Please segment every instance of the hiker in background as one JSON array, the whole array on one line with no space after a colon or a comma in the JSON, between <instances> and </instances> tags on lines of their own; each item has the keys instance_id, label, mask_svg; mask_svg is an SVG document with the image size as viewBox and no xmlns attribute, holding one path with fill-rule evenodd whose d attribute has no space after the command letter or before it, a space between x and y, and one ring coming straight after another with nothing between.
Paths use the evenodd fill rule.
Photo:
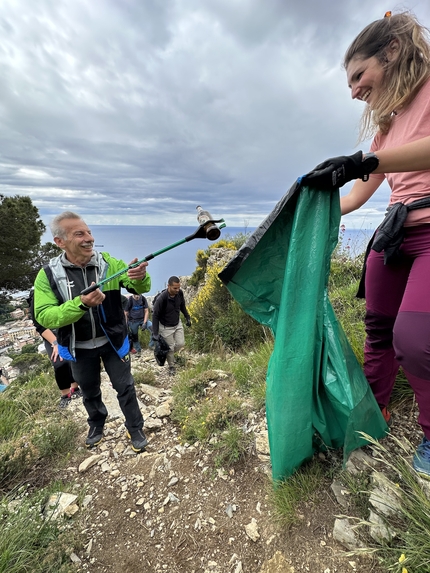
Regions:
<instances>
[{"instance_id":1,"label":"hiker in background","mask_svg":"<svg viewBox=\"0 0 430 573\"><path fill-rule=\"evenodd\" d=\"M370 24L357 36L345 54L344 65L352 98L365 102L360 135L362 141L374 135L369 153L329 159L300 179L302 183L318 189L336 189L351 180L357 179L349 193L341 198L341 214L350 213L365 204L386 179L391 188L391 196L386 217L376 232L365 266L366 334L364 371L386 422L390 421L388 406L398 369L402 367L414 392L419 409L418 421L422 428L424 436L413 457L413 466L418 473L430 479L430 299L428 291L428 278L430 274L430 48L429 33L409 11L393 15L388 11L385 17Z\"/></svg>"},{"instance_id":2,"label":"hiker in background","mask_svg":"<svg viewBox=\"0 0 430 573\"><path fill-rule=\"evenodd\" d=\"M180 288L180 279L176 276L171 276L168 280L168 287L158 295L154 303L153 312L153 321L152 325L153 331L153 339L157 340L160 333L171 349L167 355L167 362L169 369L169 374L173 376L176 372L175 368L174 353L185 346L184 330L180 317L180 311L185 316L187 327L191 326L191 319L186 306L183 292Z\"/></svg>"},{"instance_id":3,"label":"hiker in background","mask_svg":"<svg viewBox=\"0 0 430 573\"><path fill-rule=\"evenodd\" d=\"M155 345L152 336L152 322L148 319L149 315L149 309L147 300L143 295L133 294L128 299L124 309L128 322L129 330L131 334L131 342L132 344L131 353L141 354L141 347L138 334L140 329L143 331L148 330L151 335L149 346L151 348Z\"/></svg>"},{"instance_id":4,"label":"hiker in background","mask_svg":"<svg viewBox=\"0 0 430 573\"><path fill-rule=\"evenodd\" d=\"M78 384L74 381L69 361L63 360L58 354L58 345L55 330L46 329L35 320L34 315L34 289L31 289L28 301L29 307L29 313L36 330L43 339L47 355L54 367L54 377L61 394L59 405L60 410L66 408L70 403L72 399L81 398L82 394Z\"/></svg>"},{"instance_id":5,"label":"hiker in background","mask_svg":"<svg viewBox=\"0 0 430 573\"><path fill-rule=\"evenodd\" d=\"M118 401L125 418L125 424L132 449L136 452L142 452L148 443L143 430L143 417L138 404L133 377L131 373L127 326L121 299L121 287L131 292L147 292L152 282L146 272L147 261L118 274L126 266L123 261L93 250L94 242L90 229L76 213L66 211L54 218L50 226L55 243L65 252L54 258L38 272L34 285L34 304L36 320L46 328L57 328L58 350L61 357L70 360L74 379L79 383L83 396L83 402L88 414L89 431L85 443L90 449L101 442L105 423L108 413L102 399L100 366L102 361L111 383L117 394ZM99 277L117 276L104 285L103 292L99 288L87 294L79 294L87 287L98 282ZM130 265L138 261L134 259Z\"/></svg>"}]
</instances>

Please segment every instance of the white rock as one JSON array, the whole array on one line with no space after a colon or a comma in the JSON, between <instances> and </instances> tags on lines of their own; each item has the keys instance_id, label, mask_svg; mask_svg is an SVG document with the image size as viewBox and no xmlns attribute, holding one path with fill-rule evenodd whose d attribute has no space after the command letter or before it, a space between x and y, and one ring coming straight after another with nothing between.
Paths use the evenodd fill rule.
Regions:
<instances>
[{"instance_id":1,"label":"white rock","mask_svg":"<svg viewBox=\"0 0 430 573\"><path fill-rule=\"evenodd\" d=\"M255 435L255 439L256 449L258 454L266 455L270 455L270 450L268 436L268 431L263 431Z\"/></svg>"},{"instance_id":2,"label":"white rock","mask_svg":"<svg viewBox=\"0 0 430 573\"><path fill-rule=\"evenodd\" d=\"M370 523L369 530L370 535L377 543L381 544L390 543L395 536L395 532L391 530L381 516L374 512L370 509L368 521Z\"/></svg>"},{"instance_id":3,"label":"white rock","mask_svg":"<svg viewBox=\"0 0 430 573\"><path fill-rule=\"evenodd\" d=\"M257 522L256 522L255 518L252 518L251 522L245 526L245 531L247 535L252 541L256 542L260 537L258 530Z\"/></svg>"},{"instance_id":4,"label":"white rock","mask_svg":"<svg viewBox=\"0 0 430 573\"><path fill-rule=\"evenodd\" d=\"M380 514L388 517L398 513L400 509L401 505L400 501L401 497L401 492L399 488L382 473L374 471L371 476L375 486L370 494L369 501Z\"/></svg>"},{"instance_id":5,"label":"white rock","mask_svg":"<svg viewBox=\"0 0 430 573\"><path fill-rule=\"evenodd\" d=\"M158 418L146 418L144 424L144 428L149 430L154 429L158 429L162 427L163 425L162 421Z\"/></svg>"},{"instance_id":6,"label":"white rock","mask_svg":"<svg viewBox=\"0 0 430 573\"><path fill-rule=\"evenodd\" d=\"M159 418L163 418L167 417L171 415L171 410L169 405L166 401L164 403L157 407L155 411L156 417Z\"/></svg>"},{"instance_id":7,"label":"white rock","mask_svg":"<svg viewBox=\"0 0 430 573\"><path fill-rule=\"evenodd\" d=\"M73 504L76 500L78 496L74 494L64 493L57 493L50 496L45 512L47 517L51 519L56 519L63 515L67 507Z\"/></svg>"},{"instance_id":8,"label":"white rock","mask_svg":"<svg viewBox=\"0 0 430 573\"><path fill-rule=\"evenodd\" d=\"M71 553L70 556L71 561L74 563L81 563L81 559L74 553Z\"/></svg>"},{"instance_id":9,"label":"white rock","mask_svg":"<svg viewBox=\"0 0 430 573\"><path fill-rule=\"evenodd\" d=\"M96 454L91 456L85 460L80 464L78 469L79 473L82 473L86 471L95 465L101 460L104 459L104 456L100 454Z\"/></svg>"},{"instance_id":10,"label":"white rock","mask_svg":"<svg viewBox=\"0 0 430 573\"><path fill-rule=\"evenodd\" d=\"M363 545L358 538L347 518L341 519L337 518L335 521L333 532L333 538L340 543L349 550L353 550Z\"/></svg>"}]
</instances>

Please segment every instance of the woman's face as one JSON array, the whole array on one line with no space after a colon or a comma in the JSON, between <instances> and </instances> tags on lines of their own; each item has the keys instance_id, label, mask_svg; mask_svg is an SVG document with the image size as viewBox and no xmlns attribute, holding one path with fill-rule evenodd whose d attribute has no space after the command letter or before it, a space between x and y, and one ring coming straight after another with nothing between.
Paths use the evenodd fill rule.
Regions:
<instances>
[{"instance_id":1,"label":"woman's face","mask_svg":"<svg viewBox=\"0 0 430 573\"><path fill-rule=\"evenodd\" d=\"M365 102L372 107L377 100L384 81L385 72L384 68L376 57L371 57L367 59L363 59L355 56L349 63L346 69L347 74L348 86L351 90L351 95L353 99L357 99Z\"/></svg>"}]
</instances>

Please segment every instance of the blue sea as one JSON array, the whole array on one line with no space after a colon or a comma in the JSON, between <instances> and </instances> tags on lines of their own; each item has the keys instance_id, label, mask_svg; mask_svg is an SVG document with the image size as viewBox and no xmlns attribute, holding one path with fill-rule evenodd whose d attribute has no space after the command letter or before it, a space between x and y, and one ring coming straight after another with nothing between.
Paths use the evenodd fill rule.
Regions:
<instances>
[{"instance_id":1,"label":"blue sea","mask_svg":"<svg viewBox=\"0 0 430 573\"><path fill-rule=\"evenodd\" d=\"M113 256L123 260L126 267L135 257L141 259L180 241L194 233L197 227L169 226L130 226L108 225L90 225L95 241L95 249L99 251L107 251ZM153 295L165 288L168 279L171 275L182 276L187 276L192 274L196 267L196 254L198 250L206 250L212 243L206 239L195 239L179 245L157 256L149 262L148 271L151 276L152 286L148 294ZM345 232L340 231L341 245L352 257L364 251L372 231L346 229ZM238 234L252 233L255 228L233 227L227 227L222 230L220 239L231 237ZM53 240L51 234L47 229L42 238L42 243Z\"/></svg>"}]
</instances>

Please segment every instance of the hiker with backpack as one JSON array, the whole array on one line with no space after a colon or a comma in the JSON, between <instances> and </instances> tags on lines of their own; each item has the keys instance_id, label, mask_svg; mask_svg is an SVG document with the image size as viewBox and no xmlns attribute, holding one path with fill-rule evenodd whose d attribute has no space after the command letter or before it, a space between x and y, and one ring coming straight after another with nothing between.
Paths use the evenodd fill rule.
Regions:
<instances>
[{"instance_id":1,"label":"hiker with backpack","mask_svg":"<svg viewBox=\"0 0 430 573\"><path fill-rule=\"evenodd\" d=\"M169 375L173 376L176 372L174 364L174 353L185 345L184 331L180 316L181 311L185 318L187 326L191 326L191 319L186 306L183 292L180 288L180 279L176 276L171 276L168 280L168 285L166 289L157 295L154 300L152 330L153 328L153 340L158 341L160 334L168 344L170 349L167 355L167 362L169 369Z\"/></svg>"},{"instance_id":2,"label":"hiker with backpack","mask_svg":"<svg viewBox=\"0 0 430 573\"><path fill-rule=\"evenodd\" d=\"M138 335L139 329L143 330L149 330L151 337L149 344L149 349L155 345L152 336L152 322L148 319L149 315L149 309L147 300L144 296L136 293L129 297L124 307L124 311L127 318L128 326L130 334L132 348L131 349L132 354L141 354L141 347Z\"/></svg>"}]
</instances>

